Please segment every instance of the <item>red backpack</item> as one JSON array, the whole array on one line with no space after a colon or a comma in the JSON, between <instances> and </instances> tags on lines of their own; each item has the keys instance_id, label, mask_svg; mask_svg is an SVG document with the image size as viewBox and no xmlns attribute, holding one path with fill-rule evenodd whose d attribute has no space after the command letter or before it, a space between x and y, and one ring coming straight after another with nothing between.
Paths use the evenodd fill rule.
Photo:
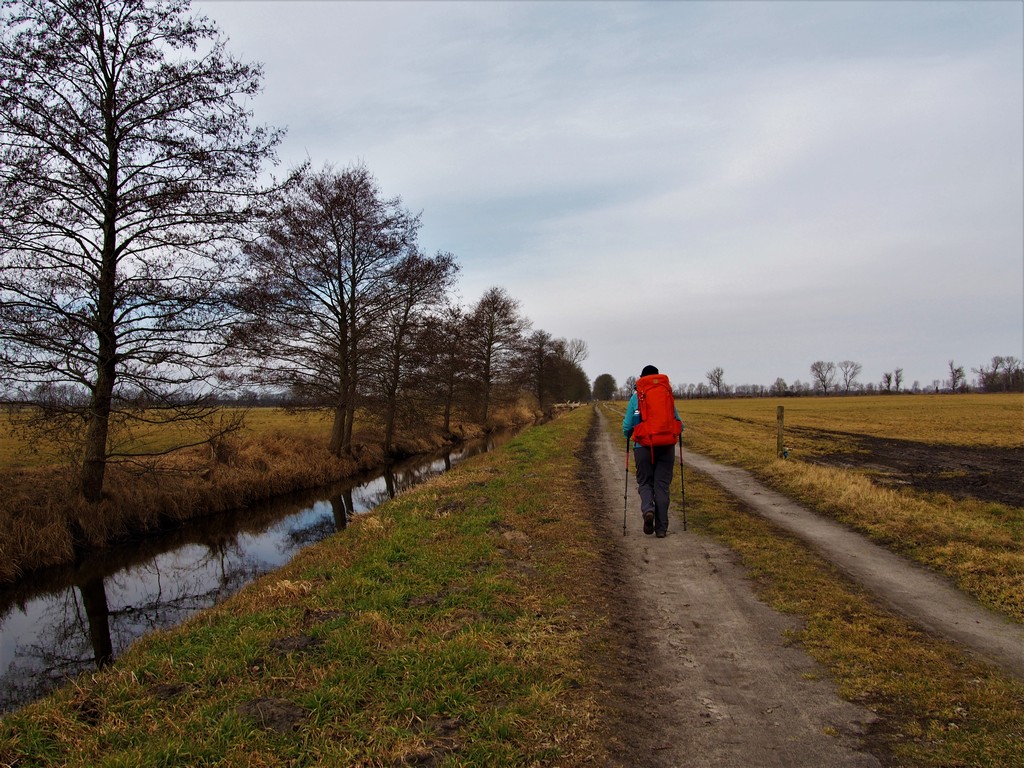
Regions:
<instances>
[{"instance_id":1,"label":"red backpack","mask_svg":"<svg viewBox=\"0 0 1024 768\"><path fill-rule=\"evenodd\" d=\"M679 439L682 429L681 421L676 417L674 398L668 377L662 373L639 377L636 383L638 403L641 421L633 430L633 439L638 444L652 447L657 446L674 445Z\"/></svg>"}]
</instances>

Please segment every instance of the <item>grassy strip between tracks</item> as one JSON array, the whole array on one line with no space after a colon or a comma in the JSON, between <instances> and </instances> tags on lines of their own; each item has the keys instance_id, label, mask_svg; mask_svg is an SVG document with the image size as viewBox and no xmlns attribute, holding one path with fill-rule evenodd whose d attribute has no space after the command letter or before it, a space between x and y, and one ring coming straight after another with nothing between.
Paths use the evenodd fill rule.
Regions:
<instances>
[{"instance_id":1,"label":"grassy strip between tracks","mask_svg":"<svg viewBox=\"0 0 1024 768\"><path fill-rule=\"evenodd\" d=\"M255 582L233 598L177 628L138 641L110 670L78 679L54 695L0 720L0 766L343 765L347 766L601 764L601 747L594 735L599 704L593 662L604 646L597 549L580 495L580 452L590 421L590 409L580 409L549 424L526 431L502 449L466 462L437 480L394 499L338 535L301 553L288 566Z\"/></svg>"},{"instance_id":2,"label":"grassy strip between tracks","mask_svg":"<svg viewBox=\"0 0 1024 768\"><path fill-rule=\"evenodd\" d=\"M696 471L686 470L686 499L690 532L714 536L741 555L760 597L776 609L803 618L804 628L792 638L823 666L843 697L871 709L880 718L869 730L868 747L888 765L936 768L1024 765L1024 685L966 657L951 645L927 636L904 619L879 606L866 592L850 582L806 545L744 509L742 505ZM621 409L606 408L606 422L616 441L621 441Z\"/></svg>"}]
</instances>

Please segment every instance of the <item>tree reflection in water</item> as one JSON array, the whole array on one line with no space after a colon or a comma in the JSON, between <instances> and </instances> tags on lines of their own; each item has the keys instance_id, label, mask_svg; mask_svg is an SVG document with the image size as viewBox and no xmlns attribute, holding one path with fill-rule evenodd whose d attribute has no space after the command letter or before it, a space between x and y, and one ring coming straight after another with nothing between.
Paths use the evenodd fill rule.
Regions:
<instances>
[{"instance_id":1,"label":"tree reflection in water","mask_svg":"<svg viewBox=\"0 0 1024 768\"><path fill-rule=\"evenodd\" d=\"M358 485L349 484L297 495L262 506L194 522L161 536L152 536L124 547L108 549L72 567L53 569L20 584L0 590L0 714L38 698L75 675L109 664L139 637L152 630L175 625L200 610L216 604L257 577L285 564L298 550L346 529L353 517L448 469L463 459L494 448L511 435L467 445L455 453L398 464Z\"/></svg>"}]
</instances>

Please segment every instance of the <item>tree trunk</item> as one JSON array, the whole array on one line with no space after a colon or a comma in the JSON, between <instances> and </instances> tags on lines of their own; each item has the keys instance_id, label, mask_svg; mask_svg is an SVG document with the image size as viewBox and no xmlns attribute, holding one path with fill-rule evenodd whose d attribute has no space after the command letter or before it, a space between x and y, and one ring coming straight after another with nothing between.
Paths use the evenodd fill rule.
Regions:
<instances>
[{"instance_id":1,"label":"tree trunk","mask_svg":"<svg viewBox=\"0 0 1024 768\"><path fill-rule=\"evenodd\" d=\"M85 440L80 493L87 502L96 503L102 499L107 456L107 442L117 366L117 334L115 316L115 303L117 260L116 240L117 236L118 193L117 188L118 165L117 144L114 137L113 120L108 109L106 134L108 150L101 259L97 284L96 309L97 337L96 380L93 390ZM108 101L112 104L112 95L108 94Z\"/></svg>"},{"instance_id":2,"label":"tree trunk","mask_svg":"<svg viewBox=\"0 0 1024 768\"><path fill-rule=\"evenodd\" d=\"M91 642L97 666L102 668L110 665L113 659L113 650L109 624L110 613L104 583L102 577L95 577L78 585L88 622Z\"/></svg>"},{"instance_id":3,"label":"tree trunk","mask_svg":"<svg viewBox=\"0 0 1024 768\"><path fill-rule=\"evenodd\" d=\"M347 409L344 403L338 403L334 409L334 417L328 447L330 452L336 456L341 456L344 447L344 440L346 432L346 427L345 420Z\"/></svg>"},{"instance_id":4,"label":"tree trunk","mask_svg":"<svg viewBox=\"0 0 1024 768\"><path fill-rule=\"evenodd\" d=\"M450 383L447 389L444 404L444 419L443 430L445 434L450 434L450 428L452 408L452 404L454 397L454 385Z\"/></svg>"},{"instance_id":5,"label":"tree trunk","mask_svg":"<svg viewBox=\"0 0 1024 768\"><path fill-rule=\"evenodd\" d=\"M393 449L393 445L395 426L395 420L396 404L393 398L388 405L385 416L384 443L383 448L385 455L390 455Z\"/></svg>"},{"instance_id":6,"label":"tree trunk","mask_svg":"<svg viewBox=\"0 0 1024 768\"><path fill-rule=\"evenodd\" d=\"M96 503L102 499L107 455L107 441L112 400L112 394L114 379L113 362L101 369L95 388L86 431L80 490L83 498L90 503Z\"/></svg>"}]
</instances>

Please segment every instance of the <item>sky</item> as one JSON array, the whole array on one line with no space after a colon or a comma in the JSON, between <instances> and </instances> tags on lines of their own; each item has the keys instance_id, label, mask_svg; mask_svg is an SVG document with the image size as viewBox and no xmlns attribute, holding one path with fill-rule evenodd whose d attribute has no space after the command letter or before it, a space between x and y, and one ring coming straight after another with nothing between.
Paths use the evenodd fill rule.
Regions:
<instances>
[{"instance_id":1,"label":"sky","mask_svg":"<svg viewBox=\"0 0 1024 768\"><path fill-rule=\"evenodd\" d=\"M863 385L902 367L906 387L947 379L950 359L970 372L998 355L1024 358L1024 3L1013 0L728 2L570 0L359 2L288 0L194 0L192 9L217 21L234 56L265 65L264 91L251 105L256 122L288 129L279 149L280 171L308 159L315 168L366 163L386 197L400 196L406 209L422 214L421 249L453 252L461 266L458 295L471 306L490 286L503 286L538 330L588 343L583 367L591 378L609 372L620 385L647 364L657 365L676 385L706 382L707 371L721 366L728 385L810 382L813 361L860 362Z\"/></svg>"}]
</instances>

